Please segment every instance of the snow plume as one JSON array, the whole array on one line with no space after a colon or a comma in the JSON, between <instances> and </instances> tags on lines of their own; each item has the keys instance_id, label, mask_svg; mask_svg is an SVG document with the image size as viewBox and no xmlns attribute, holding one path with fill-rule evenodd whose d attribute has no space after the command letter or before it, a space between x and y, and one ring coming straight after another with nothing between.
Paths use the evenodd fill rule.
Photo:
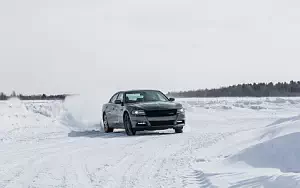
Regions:
<instances>
[{"instance_id":1,"label":"snow plume","mask_svg":"<svg viewBox=\"0 0 300 188\"><path fill-rule=\"evenodd\" d=\"M71 127L76 127L81 129L90 130L103 130L102 123L102 105L108 101L110 97L113 93L99 93L101 94L91 92L87 92L79 95L67 97L65 101L64 102L64 107L67 113L65 115L65 121L70 125L74 125Z\"/></svg>"}]
</instances>

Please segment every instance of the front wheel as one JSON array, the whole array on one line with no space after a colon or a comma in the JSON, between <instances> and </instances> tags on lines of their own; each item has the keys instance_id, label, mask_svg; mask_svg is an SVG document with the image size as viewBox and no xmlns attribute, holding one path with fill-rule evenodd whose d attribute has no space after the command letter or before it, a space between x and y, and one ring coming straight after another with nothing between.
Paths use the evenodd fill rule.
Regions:
<instances>
[{"instance_id":1,"label":"front wheel","mask_svg":"<svg viewBox=\"0 0 300 188\"><path fill-rule=\"evenodd\" d=\"M180 128L175 128L175 133L183 133L183 128L182 127Z\"/></svg>"},{"instance_id":2,"label":"front wheel","mask_svg":"<svg viewBox=\"0 0 300 188\"><path fill-rule=\"evenodd\" d=\"M136 134L136 132L132 127L131 121L128 113L127 112L124 116L124 126L126 133L128 136L132 136Z\"/></svg>"}]
</instances>

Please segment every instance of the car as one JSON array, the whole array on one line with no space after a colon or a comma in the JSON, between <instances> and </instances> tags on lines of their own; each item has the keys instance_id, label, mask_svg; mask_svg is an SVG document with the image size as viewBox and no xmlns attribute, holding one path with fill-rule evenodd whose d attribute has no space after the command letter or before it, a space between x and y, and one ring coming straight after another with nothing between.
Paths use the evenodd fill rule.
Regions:
<instances>
[{"instance_id":1,"label":"car","mask_svg":"<svg viewBox=\"0 0 300 188\"><path fill-rule=\"evenodd\" d=\"M174 98L169 98L159 90L130 90L128 91L120 91L114 94L110 99L108 103L102 106L102 118L104 130L106 133L113 132L114 129L125 129L126 134L130 136L135 135L137 131L154 130L159 130L174 129L176 133L182 133L186 122L185 119L185 111L181 103L176 103Z\"/></svg>"}]
</instances>

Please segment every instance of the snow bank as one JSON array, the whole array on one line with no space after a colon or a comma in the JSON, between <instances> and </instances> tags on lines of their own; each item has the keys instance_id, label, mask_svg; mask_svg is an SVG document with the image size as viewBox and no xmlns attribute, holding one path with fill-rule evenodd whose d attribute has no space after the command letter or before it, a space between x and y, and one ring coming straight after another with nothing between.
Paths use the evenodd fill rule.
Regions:
<instances>
[{"instance_id":1,"label":"snow bank","mask_svg":"<svg viewBox=\"0 0 300 188\"><path fill-rule=\"evenodd\" d=\"M298 116L287 117L289 118L281 118L277 120L269 125L268 124L268 128L270 126L280 125L279 124L292 122L299 121L300 119L300 115L296 115Z\"/></svg>"},{"instance_id":2,"label":"snow bank","mask_svg":"<svg viewBox=\"0 0 300 188\"><path fill-rule=\"evenodd\" d=\"M243 162L255 168L271 168L278 169L284 173L300 173L300 165L299 161L300 155L300 145L297 143L300 143L300 115L286 118L280 118L268 125L259 130L253 132L257 135L249 145L249 146L228 158L226 161L230 164L235 164Z\"/></svg>"},{"instance_id":3,"label":"snow bank","mask_svg":"<svg viewBox=\"0 0 300 188\"><path fill-rule=\"evenodd\" d=\"M49 118L55 119L59 117L64 110L63 103L60 101L24 101L23 104L25 106L26 110L31 111L31 112L45 116Z\"/></svg>"},{"instance_id":4,"label":"snow bank","mask_svg":"<svg viewBox=\"0 0 300 188\"><path fill-rule=\"evenodd\" d=\"M232 162L237 162L242 161L253 167L258 168L275 168L279 169L283 172L287 172L300 173L300 165L299 161L300 155L300 145L297 143L300 143L300 132L295 132L297 133L292 133L284 136L278 137L246 149L239 153L240 154L235 155L229 159Z\"/></svg>"},{"instance_id":5,"label":"snow bank","mask_svg":"<svg viewBox=\"0 0 300 188\"><path fill-rule=\"evenodd\" d=\"M204 126L203 132L208 131L210 127L218 127L217 130L210 130L211 131L219 131L225 128L223 132L228 132L230 136L208 148L202 149L197 156L194 169L203 171L211 182L218 187L299 187L300 175L300 167L299 163L300 153L300 117L299 113L300 103L299 98L230 98L228 99L196 99L199 101L185 101L192 107L192 102L199 106L192 111L198 112L199 120ZM227 110L213 108L210 106L222 106L224 105L233 107ZM209 120L209 124L205 123Z\"/></svg>"},{"instance_id":6,"label":"snow bank","mask_svg":"<svg viewBox=\"0 0 300 188\"><path fill-rule=\"evenodd\" d=\"M65 102L57 100L39 101L23 101L14 98L7 101L0 101L0 120L1 124L0 129L0 142L30 142L36 140L43 140L53 138L65 137L72 131L83 131L94 130L98 131L101 130L99 114L97 122L96 124L89 116L86 120L77 116L75 112L79 109L81 110L77 112L85 112L84 115L94 112L96 110L88 110L83 108L91 104L80 104L81 101L77 99L69 99Z\"/></svg>"},{"instance_id":7,"label":"snow bank","mask_svg":"<svg viewBox=\"0 0 300 188\"><path fill-rule=\"evenodd\" d=\"M221 97L219 98L196 98L186 99L182 98L177 100L181 101L188 109L199 108L203 108L209 110L237 110L243 108L241 109L256 110L254 111L260 110L276 110L285 109L286 105L290 105L291 108L299 108L300 106L300 98L298 97L284 98L286 97L278 98L280 97L274 98L229 98Z\"/></svg>"},{"instance_id":8,"label":"snow bank","mask_svg":"<svg viewBox=\"0 0 300 188\"><path fill-rule=\"evenodd\" d=\"M0 102L0 120L1 124L0 129L0 142L30 142L34 140L38 141L53 138L57 138L66 133L69 129L65 126L60 123L60 116L63 109L62 103L58 101L21 101L18 99L9 99L11 100Z\"/></svg>"}]
</instances>

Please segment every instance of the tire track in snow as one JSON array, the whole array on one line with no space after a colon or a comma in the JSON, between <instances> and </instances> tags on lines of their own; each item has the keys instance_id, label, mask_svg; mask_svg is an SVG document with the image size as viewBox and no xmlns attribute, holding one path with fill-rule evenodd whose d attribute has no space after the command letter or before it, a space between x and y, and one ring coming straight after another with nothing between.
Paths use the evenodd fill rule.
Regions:
<instances>
[{"instance_id":1,"label":"tire track in snow","mask_svg":"<svg viewBox=\"0 0 300 188\"><path fill-rule=\"evenodd\" d=\"M90 157L92 162L93 160L90 155L93 151L91 150L89 151L90 153L85 153L86 158L85 159L84 166L83 168L87 177L88 177L90 182L92 183L93 187L115 187L120 185L121 179L120 177L116 177L115 174L119 174L119 170L123 170L131 163L127 163L132 159L136 159L134 157L135 152L130 148L135 147L141 147L145 143L154 139L150 137L142 137L126 137L126 140L132 139L132 142L127 143L119 148L119 145L114 145L114 142L110 143L106 143L105 148L111 148L116 147L109 152L114 152L112 154L105 152L103 156L99 156L100 164L93 165L92 169L90 169L85 165L89 163L88 161ZM114 150L120 151L121 155L117 155ZM113 160L105 161L111 157L109 156L114 157ZM125 150L127 152L121 152Z\"/></svg>"},{"instance_id":2,"label":"tire track in snow","mask_svg":"<svg viewBox=\"0 0 300 188\"><path fill-rule=\"evenodd\" d=\"M244 128L243 130L239 130L231 132L221 133L204 133L202 138L201 138L197 136L193 137L190 137L190 141L188 149L183 147L176 155L180 155L186 152L187 157L188 156L193 156L197 153L201 153L201 149L204 148L210 147L229 137L240 133L245 131ZM208 177L205 174L205 173L198 169L196 171L193 167L194 165L198 163L200 159L198 159L194 157L190 158L188 167L184 173L183 171L183 174L187 174L189 175L182 176L183 180L183 187L191 188L194 187L210 187L215 188L216 186L212 184ZM205 160L201 159L202 162L205 162ZM201 140L202 139L202 141L198 141Z\"/></svg>"},{"instance_id":3,"label":"tire track in snow","mask_svg":"<svg viewBox=\"0 0 300 188\"><path fill-rule=\"evenodd\" d=\"M190 187L192 184L196 187L201 187L205 186L210 187L214 187L206 177L204 173L200 171L196 171L192 168L196 160L193 154L200 152L202 148L205 148L215 144L227 137L233 134L231 133L226 134L212 133L208 134L208 133L190 133L186 137L184 144L179 147L179 150L171 152L171 154L162 161L163 166L159 170L154 176L157 179L156 182L159 182L161 186L167 185L171 186L175 183L177 183L179 187ZM172 170L173 171L177 172L172 174ZM161 174L165 174L165 176L161 176ZM179 176L178 174L184 174Z\"/></svg>"},{"instance_id":4,"label":"tire track in snow","mask_svg":"<svg viewBox=\"0 0 300 188\"><path fill-rule=\"evenodd\" d=\"M8 187L12 184L16 184L18 182L23 185L25 181L29 185L31 183L27 181L32 181L33 179L37 179L36 177L38 173L46 173L44 169L38 167L43 166L48 162L53 162L52 159L60 159L64 156L66 157L76 153L85 152L89 150L94 150L87 145L83 147L78 147L78 143L81 140L62 142L65 144L60 146L60 142L49 146L52 147L37 147L39 149L31 148L28 153L30 154L35 153L35 155L28 158L23 159L23 162L18 161L18 164L14 166L9 165L12 167L1 173L6 176L1 176L3 183L3 187ZM22 158L27 150L25 151L21 151ZM103 149L108 142L104 142L102 147ZM36 151L38 152L31 152L31 149ZM18 156L18 152L16 152L15 156ZM62 163L64 161L57 161ZM8 163L5 164L8 166ZM11 173L7 172L11 171ZM48 169L51 170L51 168Z\"/></svg>"},{"instance_id":5,"label":"tire track in snow","mask_svg":"<svg viewBox=\"0 0 300 188\"><path fill-rule=\"evenodd\" d=\"M123 139L130 142L123 145L114 145L113 139L99 143L100 147L95 142L97 139L86 142L87 139L80 139L73 142L66 142L62 145L59 144L45 147L29 160L25 159L22 166L19 166L19 171L10 180L9 185L15 185L22 184L30 186L38 185L37 187L43 186L40 177L45 176L52 179L50 171L54 168L58 168L59 173L62 174L60 186L70 187L76 183L96 187L114 187L118 186L125 187L138 187L148 185L157 185L157 187L163 187L167 185L174 185L174 183L180 183L183 178L171 172L184 168L193 161L193 158L186 158L187 154L191 154L195 148L205 147L205 142L213 144L218 140L215 135L203 134L196 135L189 133L179 135L175 134L154 136L151 135L128 138L122 138L116 137L116 139ZM114 153L113 159L111 164L105 165L108 163L95 164L95 166L90 168L86 164L90 164L89 159L93 154L95 149L114 148L120 152L121 155ZM51 166L51 160L54 158L60 158L56 166ZM104 157L103 160L109 158L110 153L104 153L98 157ZM74 157L73 162L68 161L69 156ZM187 170L181 172L185 174L191 173ZM80 160L80 163L74 163L75 159ZM59 152L62 147L64 152ZM118 174L119 177L115 177L114 174ZM27 153L32 153L31 150ZM71 171L66 169L72 169ZM60 163L61 167L58 166ZM89 145L91 143L94 145Z\"/></svg>"},{"instance_id":6,"label":"tire track in snow","mask_svg":"<svg viewBox=\"0 0 300 188\"><path fill-rule=\"evenodd\" d=\"M20 171L13 177L11 182L16 182L10 185L22 184L31 185L38 185L37 187L45 186L41 181L40 176L44 176L54 179L51 175L50 171L57 167L62 177L59 178L60 186L70 187L76 183L96 187L143 187L146 185L154 185L161 187L179 185L191 185L195 182L208 182L203 173L201 177L191 174L191 167L196 158L192 156L196 152L201 152L202 148L208 147L231 135L231 133L226 134L214 133L204 133L198 132L192 133L161 135L156 136L150 135L131 137L121 137L109 138L109 140L99 139L76 139L72 142L66 142L62 145L58 143L51 146L46 146L33 157L28 164L28 159L25 159ZM105 153L96 152L97 156L103 157L104 162L90 167L86 165L92 163L88 160L95 154L94 149L99 149ZM51 158L62 158L57 163L63 166L51 166ZM77 164L66 159L69 155L81 161ZM74 169L70 176L66 174L71 171L65 169ZM64 153L59 153L61 148L65 149ZM111 157L110 164L105 161ZM71 177L77 177L73 182ZM179 175L178 170L185 176ZM196 181L191 181L193 176ZM34 153L32 149L28 153ZM40 162L36 160L42 157ZM125 140L125 145L121 143ZM30 170L30 168L35 168L35 170ZM115 178L115 173L119 176ZM113 152L110 148L113 148Z\"/></svg>"},{"instance_id":7,"label":"tire track in snow","mask_svg":"<svg viewBox=\"0 0 300 188\"><path fill-rule=\"evenodd\" d=\"M189 175L183 176L183 187L186 188L192 188L196 187L207 188L217 188L217 187L213 185L203 172L199 170L193 170Z\"/></svg>"},{"instance_id":8,"label":"tire track in snow","mask_svg":"<svg viewBox=\"0 0 300 188\"><path fill-rule=\"evenodd\" d=\"M135 150L134 158L130 159L127 158L127 164L121 164L120 167L123 171L121 176L123 176L122 181L118 184L124 187L144 187L148 185L156 185L156 187L160 187L171 186L175 184L179 184L183 185L182 180L184 177L180 176L172 172L177 172L181 169L187 169L182 173L186 174L190 173L189 165L194 161L193 158L187 158L185 154L190 154L195 147L200 143L197 142L205 142L197 137L210 137L204 140L208 140L206 144L202 143L202 146L213 144L222 138L218 135L208 135L203 134L194 138L188 133L180 135L168 135L167 139L163 136L156 137L156 139L152 139L148 142L144 143L143 147L147 149L139 151L137 147L133 147L129 149ZM205 176L202 176L202 181L205 181ZM151 145L153 145L158 148L151 148Z\"/></svg>"},{"instance_id":9,"label":"tire track in snow","mask_svg":"<svg viewBox=\"0 0 300 188\"><path fill-rule=\"evenodd\" d=\"M106 168L106 173L108 174L103 175L106 177L111 174L118 174L119 177L113 177L108 180L110 181L102 182L104 187L109 187L113 185L114 188L115 187L133 187L135 183L131 180L132 175L133 176L137 176L137 174L132 174L131 172L133 167L137 164L141 162L141 157L138 157L139 152L137 152L140 148L142 152L143 150L144 152L144 145L155 140L159 138L159 136L141 136L137 135L139 139L135 139L135 142L133 143L128 144L120 150L128 151L119 158L119 159L116 163L108 168ZM113 184L112 183L113 180Z\"/></svg>"},{"instance_id":10,"label":"tire track in snow","mask_svg":"<svg viewBox=\"0 0 300 188\"><path fill-rule=\"evenodd\" d=\"M83 152L83 151L91 149L92 148L77 148L75 149L61 153L56 151L52 154L50 154L42 156L36 156L30 160L28 164L24 166L17 172L17 176L13 176L12 178L7 181L9 183L4 187L14 187L21 184L25 187L29 187L32 183L32 182L38 175L38 174L42 172L45 166L43 165L47 162L50 161L57 156L61 157L76 153Z\"/></svg>"},{"instance_id":11,"label":"tire track in snow","mask_svg":"<svg viewBox=\"0 0 300 188\"><path fill-rule=\"evenodd\" d=\"M16 169L24 169L25 166L29 166L36 161L41 157L43 156L38 155L42 153L45 154L47 153L49 149L55 149L60 150L59 148L55 147L49 147L51 148L45 147L37 147L39 148L34 148L23 150L16 152L12 152L4 153L4 155L0 157L5 158L7 155L9 158L9 160L8 160L0 167L4 169L5 166L6 171L2 174L7 174L8 172L8 171ZM29 155L29 157L25 158L24 159L24 155L27 151ZM15 173L16 174L21 174L23 170L20 170ZM16 165L12 165L12 163L17 162L14 160L18 160L18 162ZM20 161L20 157L16 159L16 158L13 157L16 157L21 156L22 160L23 161ZM57 151L52 151L49 153L57 153ZM35 153L34 157L33 155L32 157L32 153ZM55 144L51 146L56 146L56 144Z\"/></svg>"},{"instance_id":12,"label":"tire track in snow","mask_svg":"<svg viewBox=\"0 0 300 188\"><path fill-rule=\"evenodd\" d=\"M152 171L156 169L149 170L156 165L153 163L157 161L155 160L159 157L166 148L167 146L166 144L164 147L156 149L153 152L153 147L150 154L147 153L145 156L144 152L140 153L136 153L139 154L135 156L135 159L142 159L142 161L135 162L137 161L133 159L133 161L128 167L125 171L126 171L122 179L121 185L124 185L124 187L140 187L139 181L142 179L143 181L146 177L149 183L150 180L151 181L152 176L148 174ZM160 139L157 136L155 140ZM145 170L146 168L146 173L144 172ZM145 186L143 182L143 186Z\"/></svg>"}]
</instances>

